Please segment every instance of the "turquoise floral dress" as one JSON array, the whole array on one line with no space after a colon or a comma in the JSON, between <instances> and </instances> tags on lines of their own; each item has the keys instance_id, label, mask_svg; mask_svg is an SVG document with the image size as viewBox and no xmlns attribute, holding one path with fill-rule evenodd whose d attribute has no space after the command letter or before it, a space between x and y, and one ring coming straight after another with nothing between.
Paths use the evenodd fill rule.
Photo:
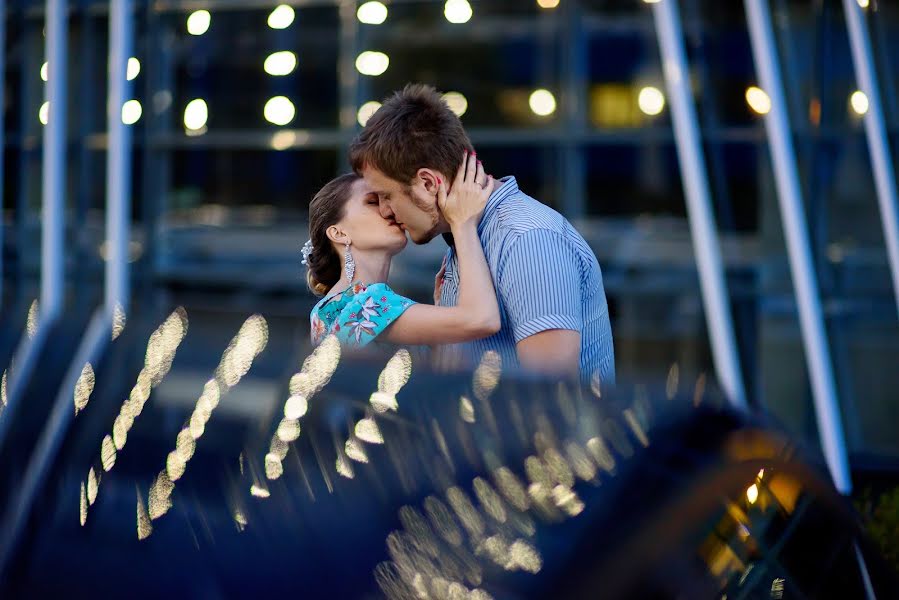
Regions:
<instances>
[{"instance_id":1,"label":"turquoise floral dress","mask_svg":"<svg viewBox=\"0 0 899 600\"><path fill-rule=\"evenodd\" d=\"M371 342L415 302L397 294L384 283L367 285L358 282L343 291L331 294L320 300L310 313L312 345L317 345L328 335L334 334L342 345L360 348Z\"/></svg>"}]
</instances>

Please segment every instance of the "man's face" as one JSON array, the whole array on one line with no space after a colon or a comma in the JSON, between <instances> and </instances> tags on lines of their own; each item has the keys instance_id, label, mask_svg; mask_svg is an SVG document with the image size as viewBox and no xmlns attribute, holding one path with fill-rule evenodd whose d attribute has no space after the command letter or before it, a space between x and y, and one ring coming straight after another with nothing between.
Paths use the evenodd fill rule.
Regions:
<instances>
[{"instance_id":1,"label":"man's face","mask_svg":"<svg viewBox=\"0 0 899 600\"><path fill-rule=\"evenodd\" d=\"M436 190L424 180L418 177L411 185L406 185L387 176L375 168L367 167L361 172L370 189L378 194L380 213L384 218L395 220L416 244L425 244L439 234L443 233L446 228L437 206Z\"/></svg>"}]
</instances>

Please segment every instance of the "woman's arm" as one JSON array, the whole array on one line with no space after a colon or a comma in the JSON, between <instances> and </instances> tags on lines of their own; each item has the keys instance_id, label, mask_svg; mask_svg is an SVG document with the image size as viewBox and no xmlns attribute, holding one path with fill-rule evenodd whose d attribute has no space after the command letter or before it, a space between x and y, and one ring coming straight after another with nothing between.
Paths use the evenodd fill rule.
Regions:
<instances>
[{"instance_id":1,"label":"woman's arm","mask_svg":"<svg viewBox=\"0 0 899 600\"><path fill-rule=\"evenodd\" d=\"M451 229L459 262L459 294L456 307L445 307L417 304L410 307L382 334L387 341L398 344L444 344L464 342L487 337L499 331L501 325L498 305L492 279L477 232L477 227L489 197L495 187L495 182L492 177L484 175L483 167L475 157L467 153L453 183L451 193L447 194L445 182L438 182L438 204Z\"/></svg>"}]
</instances>

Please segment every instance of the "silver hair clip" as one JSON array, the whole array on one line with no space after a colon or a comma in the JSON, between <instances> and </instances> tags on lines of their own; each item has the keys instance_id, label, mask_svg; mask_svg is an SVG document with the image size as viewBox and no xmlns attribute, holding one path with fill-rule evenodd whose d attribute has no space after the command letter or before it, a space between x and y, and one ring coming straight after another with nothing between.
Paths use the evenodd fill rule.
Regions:
<instances>
[{"instance_id":1,"label":"silver hair clip","mask_svg":"<svg viewBox=\"0 0 899 600\"><path fill-rule=\"evenodd\" d=\"M303 258L301 262L304 265L308 267L308 263L309 257L314 250L311 239L306 241L302 247L301 251Z\"/></svg>"}]
</instances>

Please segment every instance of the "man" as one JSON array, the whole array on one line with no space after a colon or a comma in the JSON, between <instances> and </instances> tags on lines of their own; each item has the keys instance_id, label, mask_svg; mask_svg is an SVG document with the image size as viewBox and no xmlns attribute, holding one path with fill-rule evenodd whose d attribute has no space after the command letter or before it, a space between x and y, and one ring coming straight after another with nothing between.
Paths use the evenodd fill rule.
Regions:
<instances>
[{"instance_id":1,"label":"man","mask_svg":"<svg viewBox=\"0 0 899 600\"><path fill-rule=\"evenodd\" d=\"M521 192L513 176L498 180L477 230L495 283L502 319L502 330L488 338L463 345L467 356L475 361L486 350L498 351L505 366L519 365L526 370L553 376L579 376L586 379L598 375L603 384L615 382L614 354L607 306L600 268L593 252L568 221L557 212ZM443 234L450 246L444 261L445 270L439 304L453 306L458 293L458 270L447 223L437 207L438 181L451 182L466 152L475 153L461 122L434 88L422 85L408 85L388 99L372 117L350 147L350 163L378 195L381 214L398 222L416 244L424 244Z\"/></svg>"}]
</instances>

